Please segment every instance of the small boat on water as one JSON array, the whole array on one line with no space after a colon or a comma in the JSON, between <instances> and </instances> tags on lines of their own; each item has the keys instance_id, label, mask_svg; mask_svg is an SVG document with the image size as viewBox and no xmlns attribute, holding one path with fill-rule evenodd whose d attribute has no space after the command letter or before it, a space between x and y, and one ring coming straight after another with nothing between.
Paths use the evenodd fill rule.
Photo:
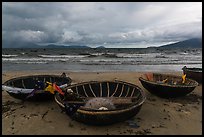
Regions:
<instances>
[{"instance_id":1,"label":"small boat on water","mask_svg":"<svg viewBox=\"0 0 204 137\"><path fill-rule=\"evenodd\" d=\"M182 69L184 74L186 74L186 77L197 81L198 83L202 83L202 68L187 68L185 65Z\"/></svg>"},{"instance_id":2,"label":"small boat on water","mask_svg":"<svg viewBox=\"0 0 204 137\"><path fill-rule=\"evenodd\" d=\"M183 79L183 77L179 76L171 75L167 74L153 73L147 73L140 77L139 78L139 79L144 88L148 90L151 93L160 97L165 98L171 98L184 96L188 94L193 91L198 84L196 81L191 79L185 78L185 82Z\"/></svg>"},{"instance_id":3,"label":"small boat on water","mask_svg":"<svg viewBox=\"0 0 204 137\"><path fill-rule=\"evenodd\" d=\"M135 116L140 110L146 98L143 90L139 87L133 84L121 81L89 81L71 85L64 89L66 94L64 96L60 94L56 93L55 96L55 101L63 111L65 111L68 116L75 120L86 124L97 125L107 125L126 120L130 118Z\"/></svg>"},{"instance_id":4,"label":"small boat on water","mask_svg":"<svg viewBox=\"0 0 204 137\"><path fill-rule=\"evenodd\" d=\"M59 88L63 88L71 84L71 80L69 77L57 75L31 75L29 76L23 76L14 78L7 81L3 83L2 87L2 91L5 91L10 95L15 98L23 100L39 100L37 101L43 100L47 100L53 98L54 96L55 95L50 92L45 90L46 86L46 83L55 83ZM28 96L32 94L33 93L33 95L28 98ZM37 84L37 88L36 90L36 86ZM34 90L36 92L33 92Z\"/></svg>"}]
</instances>

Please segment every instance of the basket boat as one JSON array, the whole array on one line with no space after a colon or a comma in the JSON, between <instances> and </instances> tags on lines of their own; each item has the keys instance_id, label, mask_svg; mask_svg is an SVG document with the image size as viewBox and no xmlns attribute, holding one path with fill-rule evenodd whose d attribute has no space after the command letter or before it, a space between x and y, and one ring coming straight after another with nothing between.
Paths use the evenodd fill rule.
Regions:
<instances>
[{"instance_id":1,"label":"basket boat","mask_svg":"<svg viewBox=\"0 0 204 137\"><path fill-rule=\"evenodd\" d=\"M79 122L92 125L107 125L126 120L130 118L135 116L141 109L142 105L146 98L143 90L139 87L133 84L122 81L90 81L88 82L84 82L72 85L65 88L65 92L68 96L63 96L57 93L55 95L55 101L63 111L68 112L70 108L65 106L70 105L79 105L77 109L76 108L74 113L67 113L71 118ZM79 95L73 99L73 97L69 97L72 95ZM69 90L71 90L73 94L70 94ZM105 109L99 109L101 108L107 108Z\"/></svg>"},{"instance_id":2,"label":"basket boat","mask_svg":"<svg viewBox=\"0 0 204 137\"><path fill-rule=\"evenodd\" d=\"M5 91L11 96L18 99L25 100L28 95L32 92L35 86L37 80L38 81L44 82L49 82L53 83L56 82L56 85L64 87L70 85L71 81L72 81L69 77L57 75L30 75L28 76L23 76L14 78L7 81L3 83L2 88L3 91ZM41 101L50 99L54 97L54 95L49 92L42 89L40 89L36 92L35 92L33 96L26 100L39 100L37 101L43 100Z\"/></svg>"},{"instance_id":3,"label":"basket boat","mask_svg":"<svg viewBox=\"0 0 204 137\"><path fill-rule=\"evenodd\" d=\"M143 76L139 77L139 80L145 89L146 89L151 93L160 97L165 98L172 98L184 96L188 94L194 90L197 85L198 87L198 83L194 80L186 78L185 82L183 84L182 81L182 77L173 75L156 73L149 73L148 75L146 74ZM166 82L164 83L160 81L166 80Z\"/></svg>"},{"instance_id":4,"label":"basket boat","mask_svg":"<svg viewBox=\"0 0 204 137\"><path fill-rule=\"evenodd\" d=\"M187 68L185 65L182 69L184 74L186 74L186 77L197 81L198 83L202 83L202 68Z\"/></svg>"}]
</instances>

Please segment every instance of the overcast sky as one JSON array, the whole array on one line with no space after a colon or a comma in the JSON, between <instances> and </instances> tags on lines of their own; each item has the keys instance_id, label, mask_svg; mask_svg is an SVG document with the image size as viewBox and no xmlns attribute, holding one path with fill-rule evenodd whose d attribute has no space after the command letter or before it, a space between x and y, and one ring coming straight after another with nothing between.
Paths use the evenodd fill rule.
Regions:
<instances>
[{"instance_id":1,"label":"overcast sky","mask_svg":"<svg viewBox=\"0 0 204 137\"><path fill-rule=\"evenodd\" d=\"M164 44L202 36L202 2L162 2L112 2L53 2L4 2L2 8L2 29L3 41L13 41L32 42L40 44L54 43L67 45L72 44L81 44L94 47L98 46L113 47L133 47L138 48L152 46L159 46Z\"/></svg>"}]
</instances>

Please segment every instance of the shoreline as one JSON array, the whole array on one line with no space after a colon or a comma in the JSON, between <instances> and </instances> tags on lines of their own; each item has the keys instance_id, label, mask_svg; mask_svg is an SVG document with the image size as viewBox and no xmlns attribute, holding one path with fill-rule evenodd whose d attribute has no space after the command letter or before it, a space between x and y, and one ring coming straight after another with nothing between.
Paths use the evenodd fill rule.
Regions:
<instances>
[{"instance_id":1,"label":"shoreline","mask_svg":"<svg viewBox=\"0 0 204 137\"><path fill-rule=\"evenodd\" d=\"M5 135L11 134L17 135L21 134L30 135L75 135L79 134L84 135L129 135L127 134L136 135L144 135L148 134L153 135L186 135L190 134L195 135L202 135L202 84L196 87L193 92L184 97L175 99L163 99L149 93L141 84L138 79L144 72L78 72L64 71L72 80L73 84L85 81L94 80L123 80L137 85L144 90L147 98L140 111L136 116L129 120L111 125L102 127L86 125L75 121L69 118L65 113L61 113L59 106L54 101L42 102L26 102L22 103L21 101L10 96L4 91L2 93L2 103L11 109L5 112L2 112L2 134ZM16 77L25 75L50 74L61 75L62 71L52 70L54 71L11 71L2 73L2 83L9 79ZM182 71L180 72L163 72L175 75L182 75ZM131 127L131 122L136 123L136 127Z\"/></svg>"},{"instance_id":2,"label":"shoreline","mask_svg":"<svg viewBox=\"0 0 204 137\"><path fill-rule=\"evenodd\" d=\"M88 65L82 64L68 64L70 63L64 64L57 63L55 64L2 64L2 72L17 71L28 71L27 69L28 67L30 71L39 71L37 72L44 71L60 71L79 72L116 72L114 71L121 72L141 72L141 70L144 72L149 72L147 71L156 72L169 72L182 71L182 69L185 65L186 66L190 68L193 67L202 68L202 64L175 64L170 64L150 65L132 65L128 64L112 65L108 64L94 65L93 63ZM14 67L15 65L15 69Z\"/></svg>"}]
</instances>

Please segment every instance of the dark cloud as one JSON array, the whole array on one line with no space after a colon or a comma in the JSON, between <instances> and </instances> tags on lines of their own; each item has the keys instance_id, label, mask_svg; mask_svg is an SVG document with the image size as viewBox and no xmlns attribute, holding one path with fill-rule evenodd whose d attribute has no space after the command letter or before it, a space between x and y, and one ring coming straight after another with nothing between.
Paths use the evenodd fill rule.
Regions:
<instances>
[{"instance_id":1,"label":"dark cloud","mask_svg":"<svg viewBox=\"0 0 204 137\"><path fill-rule=\"evenodd\" d=\"M84 3L80 2L65 2L67 3L59 2L20 2L16 3L8 2L4 2L2 9L2 27L3 43L14 41L41 43L54 43L67 44L71 43L91 45L94 46L103 44L106 46L129 45L136 47L145 47L153 45L159 45L166 43L183 40L194 37L201 37L202 33L202 2L197 2L193 3L189 2L172 3L148 2L117 2L119 3L88 2Z\"/></svg>"}]
</instances>

